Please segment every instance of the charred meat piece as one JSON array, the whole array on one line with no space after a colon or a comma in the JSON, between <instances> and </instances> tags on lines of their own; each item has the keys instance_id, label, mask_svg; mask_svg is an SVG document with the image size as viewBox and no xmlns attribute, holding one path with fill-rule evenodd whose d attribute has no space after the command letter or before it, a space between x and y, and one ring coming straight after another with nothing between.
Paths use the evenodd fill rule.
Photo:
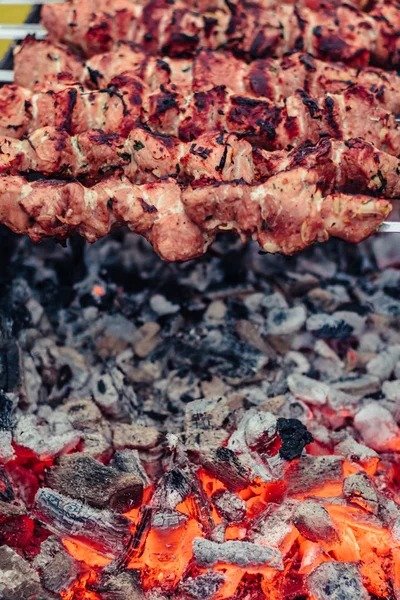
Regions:
<instances>
[{"instance_id":1,"label":"charred meat piece","mask_svg":"<svg viewBox=\"0 0 400 600\"><path fill-rule=\"evenodd\" d=\"M190 56L200 47L215 49L223 46L246 58L255 59L273 55L280 56L300 50L305 51L325 60L346 62L355 66L366 66L372 61L376 64L395 66L399 64L399 46L398 33L400 17L397 7L380 3L367 15L350 4L344 3L333 6L314 6L318 10L304 6L280 4L273 10L256 3L238 2L234 10L214 8L200 13L179 2L171 4L163 0L153 0L142 6L123 0L114 1L106 0L75 0L67 3L43 5L42 20L51 40L64 42L88 56L111 50L114 43L119 40L140 43L151 52L173 56Z\"/></svg>"},{"instance_id":2,"label":"charred meat piece","mask_svg":"<svg viewBox=\"0 0 400 600\"><path fill-rule=\"evenodd\" d=\"M7 176L0 178L0 221L16 232L26 234L36 241L47 236L63 238L76 232L92 242L109 233L112 228L125 224L134 231L146 237L160 256L167 261L186 260L203 254L219 230L231 230L243 236L256 238L264 251L291 254L316 241L326 241L331 235L349 241L358 242L372 234L390 213L391 206L388 201L358 194L351 196L341 193L323 194L320 189L318 172L299 167L290 171L280 173L255 187L244 183L221 183L182 190L174 180L137 185L120 178L105 180L88 189L77 182L47 181L28 182L22 177Z\"/></svg>"},{"instance_id":3,"label":"charred meat piece","mask_svg":"<svg viewBox=\"0 0 400 600\"><path fill-rule=\"evenodd\" d=\"M204 92L196 92L186 97L165 88L152 94L138 78L131 76L117 76L104 90L89 91L79 85L63 80L49 89L44 88L34 92L15 86L4 86L0 91L0 104L3 109L0 119L0 133L9 137L20 137L41 127L50 126L75 134L92 129L99 129L126 137L136 124L144 122L155 132L177 136L188 143L206 132L220 130L238 134L256 145L272 150L294 147L306 141L317 143L322 136L345 140L354 137L362 137L383 151L396 155L400 153L400 132L395 116L384 109L374 94L358 86L350 87L340 95L331 94L315 99L299 89L294 95L287 98L285 105L280 105L266 99L255 99L246 94L240 95L229 92L223 85ZM10 128L10 122L19 123L14 127Z\"/></svg>"}]
</instances>

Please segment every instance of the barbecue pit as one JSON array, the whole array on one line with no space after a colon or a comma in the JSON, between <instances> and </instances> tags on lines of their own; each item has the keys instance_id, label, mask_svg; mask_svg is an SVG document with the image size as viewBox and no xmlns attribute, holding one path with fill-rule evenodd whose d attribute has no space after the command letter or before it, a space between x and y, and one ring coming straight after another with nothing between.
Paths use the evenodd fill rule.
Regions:
<instances>
[{"instance_id":1,"label":"barbecue pit","mask_svg":"<svg viewBox=\"0 0 400 600\"><path fill-rule=\"evenodd\" d=\"M292 257L264 253L254 240L244 243L229 233L219 234L204 256L185 262L163 262L146 240L125 229L115 230L92 245L75 235L62 244L45 239L38 245L0 226L0 570L0 600L400 600L400 261L398 236L381 233L355 246L337 239L315 245ZM399 231L397 207L392 218L379 231ZM16 38L33 26L42 35L36 22L9 30ZM3 64L2 81L10 77L9 64Z\"/></svg>"}]
</instances>

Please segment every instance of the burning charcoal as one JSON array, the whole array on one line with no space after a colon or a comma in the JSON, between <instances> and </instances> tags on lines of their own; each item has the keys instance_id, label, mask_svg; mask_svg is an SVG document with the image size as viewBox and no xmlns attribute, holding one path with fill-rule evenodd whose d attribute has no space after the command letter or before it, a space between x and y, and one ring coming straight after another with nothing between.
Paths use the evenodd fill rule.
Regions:
<instances>
[{"instance_id":1,"label":"burning charcoal","mask_svg":"<svg viewBox=\"0 0 400 600\"><path fill-rule=\"evenodd\" d=\"M253 540L263 546L265 545L275 547L279 547L290 533L294 530L293 519L297 506L297 502L292 500L287 500L279 505L270 504L265 514L260 515L255 525L253 525L253 531L250 535Z\"/></svg>"},{"instance_id":2,"label":"burning charcoal","mask_svg":"<svg viewBox=\"0 0 400 600\"><path fill-rule=\"evenodd\" d=\"M320 542L322 541L330 543L339 541L338 533L334 524L329 515L328 511L321 505L315 502L309 501L305 501L300 503L295 512L293 520L296 527L303 537L314 542Z\"/></svg>"},{"instance_id":3,"label":"burning charcoal","mask_svg":"<svg viewBox=\"0 0 400 600\"><path fill-rule=\"evenodd\" d=\"M137 450L126 449L115 452L114 456L110 464L116 469L122 472L133 474L141 480L144 488L148 487L151 483L142 464Z\"/></svg>"},{"instance_id":4,"label":"burning charcoal","mask_svg":"<svg viewBox=\"0 0 400 600\"><path fill-rule=\"evenodd\" d=\"M225 484L230 491L238 491L247 487L250 485L250 470L243 465L237 455L232 450L222 447L208 453L202 460L202 466L217 478Z\"/></svg>"},{"instance_id":5,"label":"burning charcoal","mask_svg":"<svg viewBox=\"0 0 400 600\"><path fill-rule=\"evenodd\" d=\"M321 314L316 314L309 317L306 324L307 330L313 333L319 338L326 339L336 339L340 340L350 337L353 331L353 327L342 318L332 315L319 313Z\"/></svg>"},{"instance_id":6,"label":"burning charcoal","mask_svg":"<svg viewBox=\"0 0 400 600\"><path fill-rule=\"evenodd\" d=\"M370 596L362 583L362 578L358 568L355 564L342 562L325 562L320 565L308 576L307 581L308 587L315 600L369 600Z\"/></svg>"},{"instance_id":7,"label":"burning charcoal","mask_svg":"<svg viewBox=\"0 0 400 600\"><path fill-rule=\"evenodd\" d=\"M156 428L139 425L134 425L123 423L116 423L113 432L113 442L115 449L127 448L143 450L154 448L159 441L160 435Z\"/></svg>"},{"instance_id":8,"label":"burning charcoal","mask_svg":"<svg viewBox=\"0 0 400 600\"><path fill-rule=\"evenodd\" d=\"M242 523L246 515L247 509L246 503L238 496L226 490L219 490L213 494L212 501L218 513L224 520L227 524L236 523Z\"/></svg>"},{"instance_id":9,"label":"burning charcoal","mask_svg":"<svg viewBox=\"0 0 400 600\"><path fill-rule=\"evenodd\" d=\"M137 476L120 472L112 467L107 467L89 456L77 454L62 455L48 471L46 477L47 485L61 493L72 497L99 508L110 508L118 512L127 512L141 504L143 495L143 483Z\"/></svg>"},{"instance_id":10,"label":"burning charcoal","mask_svg":"<svg viewBox=\"0 0 400 600\"><path fill-rule=\"evenodd\" d=\"M1 464L0 466L0 501L7 502L13 501L15 498L12 486L4 468Z\"/></svg>"},{"instance_id":11,"label":"burning charcoal","mask_svg":"<svg viewBox=\"0 0 400 600\"><path fill-rule=\"evenodd\" d=\"M167 510L163 511L156 511L152 514L151 523L151 528L161 531L167 531L173 529L177 529L185 525L188 521L188 517L182 513L172 510Z\"/></svg>"},{"instance_id":12,"label":"burning charcoal","mask_svg":"<svg viewBox=\"0 0 400 600\"><path fill-rule=\"evenodd\" d=\"M59 536L74 538L92 547L105 555L113 557L122 552L129 538L129 531L130 521L124 517L105 510L95 509L84 504L77 500L72 499L48 488L40 488L36 495L33 511L33 516L46 525L49 530Z\"/></svg>"},{"instance_id":13,"label":"burning charcoal","mask_svg":"<svg viewBox=\"0 0 400 600\"><path fill-rule=\"evenodd\" d=\"M6 392L10 392L17 391L21 382L21 355L19 346L17 342L13 340L9 340L0 344L0 389Z\"/></svg>"},{"instance_id":14,"label":"burning charcoal","mask_svg":"<svg viewBox=\"0 0 400 600\"><path fill-rule=\"evenodd\" d=\"M55 536L51 536L41 543L40 552L33 561L33 566L40 572L40 579L44 588L49 591L59 594L68 590L70 586L78 576L80 570L78 564L68 552L64 548L60 541Z\"/></svg>"},{"instance_id":15,"label":"burning charcoal","mask_svg":"<svg viewBox=\"0 0 400 600\"><path fill-rule=\"evenodd\" d=\"M277 421L277 426L280 439L281 439L282 445L279 451L280 456L285 459L290 461L300 456L306 445L312 442L313 438L311 434L303 424L298 419L287 419L280 417Z\"/></svg>"},{"instance_id":16,"label":"burning charcoal","mask_svg":"<svg viewBox=\"0 0 400 600\"><path fill-rule=\"evenodd\" d=\"M337 456L320 456L302 455L299 459L291 463L286 472L286 479L288 486L288 492L293 495L310 491L319 488L328 483L338 483L342 481L343 477L343 459Z\"/></svg>"},{"instance_id":17,"label":"burning charcoal","mask_svg":"<svg viewBox=\"0 0 400 600\"><path fill-rule=\"evenodd\" d=\"M16 443L29 449L42 458L54 457L62 452L67 452L75 448L81 439L81 435L71 427L66 417L63 423L55 421L48 424L40 424L37 418L33 415L22 415L17 422L13 437Z\"/></svg>"},{"instance_id":18,"label":"burning charcoal","mask_svg":"<svg viewBox=\"0 0 400 600\"><path fill-rule=\"evenodd\" d=\"M230 411L226 398L222 397L216 397L199 400L195 400L187 404L185 412L185 424L186 444L190 449L216 448L220 446L229 435L223 427L223 423L228 416Z\"/></svg>"},{"instance_id":19,"label":"burning charcoal","mask_svg":"<svg viewBox=\"0 0 400 600\"><path fill-rule=\"evenodd\" d=\"M367 405L356 414L354 421L354 425L361 435L365 444L378 451L383 451L398 450L400 445L400 430L391 413L377 402L374 402Z\"/></svg>"},{"instance_id":20,"label":"burning charcoal","mask_svg":"<svg viewBox=\"0 0 400 600\"><path fill-rule=\"evenodd\" d=\"M373 482L367 474L363 472L359 472L345 478L343 484L343 494L346 499L361 506L376 515L378 511L378 499L376 490Z\"/></svg>"},{"instance_id":21,"label":"burning charcoal","mask_svg":"<svg viewBox=\"0 0 400 600\"><path fill-rule=\"evenodd\" d=\"M0 501L0 545L6 544L14 548L22 548L29 544L31 540L33 531L33 522L26 513L25 509L14 504Z\"/></svg>"},{"instance_id":22,"label":"burning charcoal","mask_svg":"<svg viewBox=\"0 0 400 600\"><path fill-rule=\"evenodd\" d=\"M210 600L214 597L225 582L225 576L221 573L209 570L195 577L188 577L178 588L180 596L189 600Z\"/></svg>"},{"instance_id":23,"label":"burning charcoal","mask_svg":"<svg viewBox=\"0 0 400 600\"><path fill-rule=\"evenodd\" d=\"M305 307L300 305L292 308L275 308L269 311L267 319L267 323L266 330L269 335L287 335L294 334L302 328L307 318L307 313Z\"/></svg>"},{"instance_id":24,"label":"burning charcoal","mask_svg":"<svg viewBox=\"0 0 400 600\"><path fill-rule=\"evenodd\" d=\"M342 455L350 461L358 462L362 466L366 468L370 465L379 461L379 455L371 448L357 442L351 436L347 436L343 439L341 439L335 448L335 454Z\"/></svg>"},{"instance_id":25,"label":"burning charcoal","mask_svg":"<svg viewBox=\"0 0 400 600\"><path fill-rule=\"evenodd\" d=\"M121 573L109 575L102 574L100 581L92 585L90 589L99 594L102 600L144 600L145 596L143 592L138 585L136 573L132 571L125 571Z\"/></svg>"},{"instance_id":26,"label":"burning charcoal","mask_svg":"<svg viewBox=\"0 0 400 600\"><path fill-rule=\"evenodd\" d=\"M279 443L277 431L277 420L273 413L257 411L250 418L245 421L244 428L244 436L247 446L252 450L256 451L260 454L272 455L277 453L279 447Z\"/></svg>"},{"instance_id":27,"label":"burning charcoal","mask_svg":"<svg viewBox=\"0 0 400 600\"><path fill-rule=\"evenodd\" d=\"M331 387L324 383L296 373L288 376L287 383L290 391L294 396L314 405L320 406L325 404L328 398Z\"/></svg>"},{"instance_id":28,"label":"burning charcoal","mask_svg":"<svg viewBox=\"0 0 400 600\"><path fill-rule=\"evenodd\" d=\"M2 546L0 549L0 597L9 600L31 600L34 598L38 600L50 600L54 597L48 594L43 588L40 582L38 573L30 566L28 562L7 546Z\"/></svg>"},{"instance_id":29,"label":"burning charcoal","mask_svg":"<svg viewBox=\"0 0 400 600\"><path fill-rule=\"evenodd\" d=\"M163 509L173 509L190 495L192 488L191 484L185 474L180 469L176 468L166 473L159 482L153 497L153 506Z\"/></svg>"},{"instance_id":30,"label":"burning charcoal","mask_svg":"<svg viewBox=\"0 0 400 600\"><path fill-rule=\"evenodd\" d=\"M311 368L311 365L309 361L304 355L297 351L289 351L284 357L283 363L288 370L295 373L303 374L309 372Z\"/></svg>"},{"instance_id":31,"label":"burning charcoal","mask_svg":"<svg viewBox=\"0 0 400 600\"><path fill-rule=\"evenodd\" d=\"M279 570L283 569L282 557L278 549L270 547L262 546L249 542L233 541L228 541L220 544L201 538L195 538L193 542L193 553L197 564L201 567L211 567L221 563L227 563L243 567L269 566Z\"/></svg>"}]
</instances>

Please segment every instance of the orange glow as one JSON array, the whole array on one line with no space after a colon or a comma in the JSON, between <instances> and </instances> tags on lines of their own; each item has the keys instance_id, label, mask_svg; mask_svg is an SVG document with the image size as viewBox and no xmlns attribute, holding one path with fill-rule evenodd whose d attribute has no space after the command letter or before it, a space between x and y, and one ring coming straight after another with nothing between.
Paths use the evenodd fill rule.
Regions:
<instances>
[{"instance_id":1,"label":"orange glow","mask_svg":"<svg viewBox=\"0 0 400 600\"><path fill-rule=\"evenodd\" d=\"M302 585L301 576L307 576L322 563L335 560L357 564L362 575L364 584L370 594L380 598L389 598L392 586L400 599L400 548L393 548L394 542L390 533L371 512L368 506L345 504L342 493L343 482L330 483L293 497L300 501L311 498L323 502L337 530L339 539L333 542L311 541L303 537L294 525L279 547L284 561L284 571L278 571L269 567L251 567L241 568L234 565L219 563L212 570L224 573L226 581L212 600L229 600L251 580L251 585L256 585L258 581L266 600L285 600L288 592L288 582L291 578L295 585ZM179 582L188 574L195 576L207 570L193 565L192 545L195 537L203 537L208 533L203 530L197 499L192 495L175 507L176 511L187 517L187 521L179 526L166 529L151 529L143 543L143 554L132 559L127 568L140 570L141 584L145 591L157 588L164 593L174 593ZM265 483L256 476L248 487L234 493L246 503L247 513L243 523L227 525L224 540L248 540L247 533L253 521L258 519L273 504L280 504L287 494L287 485L284 480ZM64 545L70 554L87 566L88 572L66 593L62 596L62 600L99 600L99 596L90 590L98 575L99 570L112 561L81 543L71 540L63 540ZM366 463L365 469L357 463L343 460L343 478L363 470L373 477L379 464L379 483L389 487L395 479L395 470L389 461L380 463L377 458ZM224 523L213 505L212 497L215 492L227 489L224 484L201 468L197 474L209 502L209 509L214 526ZM140 519L141 507L129 511L126 515L132 522L132 532ZM150 487L144 491L143 505L151 506L154 489ZM316 455L329 455L331 451L318 444L313 446L312 453ZM332 502L331 498L338 498L338 503Z\"/></svg>"},{"instance_id":2,"label":"orange glow","mask_svg":"<svg viewBox=\"0 0 400 600\"><path fill-rule=\"evenodd\" d=\"M94 285L92 291L93 294L99 296L104 296L106 292L105 291L103 287L99 285Z\"/></svg>"},{"instance_id":3,"label":"orange glow","mask_svg":"<svg viewBox=\"0 0 400 600\"><path fill-rule=\"evenodd\" d=\"M103 567L110 563L111 559L105 557L94 550L83 544L77 541L69 539L63 539L62 541L64 546L67 550L76 560L84 562L87 565L91 567Z\"/></svg>"}]
</instances>

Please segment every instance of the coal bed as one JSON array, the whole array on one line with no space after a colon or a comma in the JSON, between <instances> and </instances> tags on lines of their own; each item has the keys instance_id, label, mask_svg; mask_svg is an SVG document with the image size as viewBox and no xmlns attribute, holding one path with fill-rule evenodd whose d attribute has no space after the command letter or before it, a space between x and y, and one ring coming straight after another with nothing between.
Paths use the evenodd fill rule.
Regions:
<instances>
[{"instance_id":1,"label":"coal bed","mask_svg":"<svg viewBox=\"0 0 400 600\"><path fill-rule=\"evenodd\" d=\"M0 341L0 594L1 600L333 600L400 600L400 253L396 236L380 236L354 247L336 240L289 258L259 253L257 247L229 237L220 238L205 257L184 264L163 263L144 240L122 230L91 246L74 237L65 248L51 240L36 245L3 229L0 233L1 266Z\"/></svg>"}]
</instances>

